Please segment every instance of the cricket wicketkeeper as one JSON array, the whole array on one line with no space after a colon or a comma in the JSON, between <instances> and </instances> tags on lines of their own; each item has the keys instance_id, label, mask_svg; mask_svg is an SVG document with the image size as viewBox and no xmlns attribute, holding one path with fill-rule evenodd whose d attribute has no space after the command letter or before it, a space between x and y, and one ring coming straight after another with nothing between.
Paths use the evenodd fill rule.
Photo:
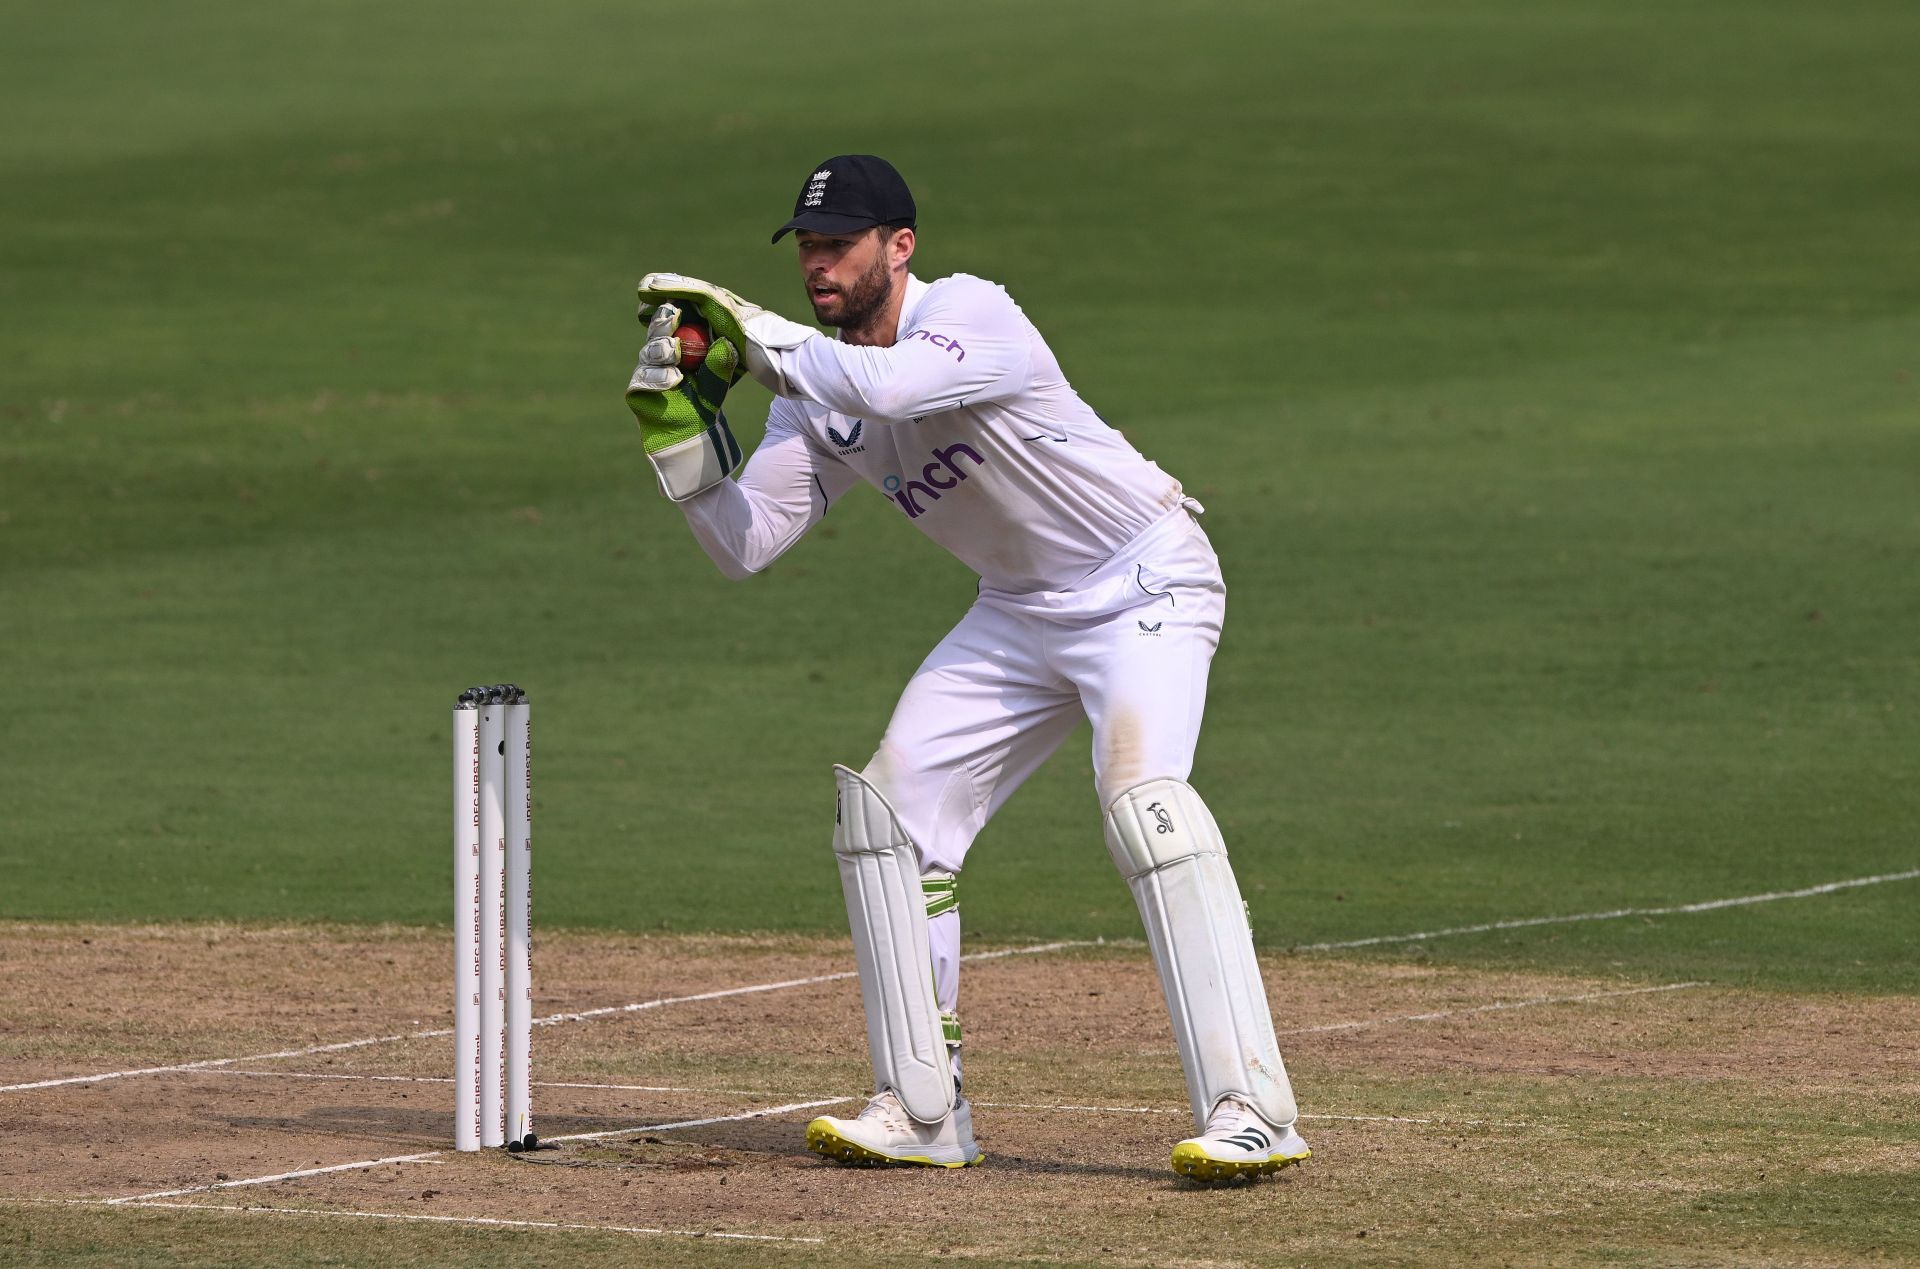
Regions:
<instances>
[{"instance_id":1,"label":"cricket wicketkeeper","mask_svg":"<svg viewBox=\"0 0 1920 1269\"><path fill-rule=\"evenodd\" d=\"M681 508L699 544L730 578L765 569L863 480L981 577L977 601L911 677L873 758L860 771L837 766L838 808L833 837L859 968L877 1094L856 1118L819 1117L807 1127L808 1147L840 1162L965 1166L982 1160L961 1086L958 879L974 836L1085 716L1092 723L1094 765L1108 848L1138 904L1171 1016L1198 1133L1173 1148L1174 1171L1208 1181L1269 1173L1306 1158L1240 895L1216 821L1188 780L1226 601L1219 563L1196 518L1203 508L1080 399L1036 327L1001 286L961 273L927 283L908 271L916 243L916 204L898 171L874 155L839 155L815 166L774 242L794 231L801 273L817 322L840 332L836 340L692 277L654 272L639 284L648 337L627 394L662 491ZM762 444L744 464L721 408L729 387L746 373L775 393ZM707 353L683 366L681 327L696 318L712 331Z\"/></svg>"}]
</instances>

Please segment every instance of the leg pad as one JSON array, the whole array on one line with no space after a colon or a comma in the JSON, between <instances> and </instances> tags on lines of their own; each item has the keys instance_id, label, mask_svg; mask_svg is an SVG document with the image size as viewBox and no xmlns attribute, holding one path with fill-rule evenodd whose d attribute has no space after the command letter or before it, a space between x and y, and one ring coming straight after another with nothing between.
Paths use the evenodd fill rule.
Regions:
<instances>
[{"instance_id":1,"label":"leg pad","mask_svg":"<svg viewBox=\"0 0 1920 1269\"><path fill-rule=\"evenodd\" d=\"M1162 779L1135 786L1115 799L1108 809L1106 828L1109 851L1134 895L1158 970L1185 1073L1197 1131L1202 1129L1222 1096L1239 1096L1277 1127L1293 1124L1297 1111L1277 1042L1253 947L1247 914L1216 823L1196 791L1180 780Z\"/></svg>"},{"instance_id":2,"label":"leg pad","mask_svg":"<svg viewBox=\"0 0 1920 1269\"><path fill-rule=\"evenodd\" d=\"M847 907L867 1019L869 1046L877 1088L894 1090L910 1116L924 1123L937 1123L953 1112L956 1094L941 1013L935 997L927 924L927 909L918 854L884 796L851 768L835 766L838 806L834 844Z\"/></svg>"}]
</instances>

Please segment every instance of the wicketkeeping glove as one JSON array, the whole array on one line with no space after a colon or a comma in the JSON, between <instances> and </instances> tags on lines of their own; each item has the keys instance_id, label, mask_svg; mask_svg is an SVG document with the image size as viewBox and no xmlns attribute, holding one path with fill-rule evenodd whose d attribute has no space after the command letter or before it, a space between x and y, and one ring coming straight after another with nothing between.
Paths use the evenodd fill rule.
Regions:
<instances>
[{"instance_id":1,"label":"wicketkeeping glove","mask_svg":"<svg viewBox=\"0 0 1920 1269\"><path fill-rule=\"evenodd\" d=\"M665 272L647 274L638 285L643 312L649 304L676 303L695 312L711 327L716 339L735 344L747 373L777 395L790 395L773 353L798 346L807 340L820 337L819 332L750 303L730 291L697 278Z\"/></svg>"},{"instance_id":2,"label":"wicketkeeping glove","mask_svg":"<svg viewBox=\"0 0 1920 1269\"><path fill-rule=\"evenodd\" d=\"M741 376L738 338L726 336L717 324L706 357L689 370L681 368L681 342L674 334L687 317L680 303L667 300L642 306L639 317L648 324L648 335L625 397L640 424L645 454L655 468L663 494L675 502L687 500L726 479L741 463L742 453L721 410L727 391Z\"/></svg>"}]
</instances>

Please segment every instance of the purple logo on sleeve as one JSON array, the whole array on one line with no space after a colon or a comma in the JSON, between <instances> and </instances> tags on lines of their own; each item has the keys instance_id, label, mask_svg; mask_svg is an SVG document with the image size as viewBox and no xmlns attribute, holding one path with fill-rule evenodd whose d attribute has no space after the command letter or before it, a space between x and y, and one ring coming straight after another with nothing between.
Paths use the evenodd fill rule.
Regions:
<instances>
[{"instance_id":1,"label":"purple logo on sleeve","mask_svg":"<svg viewBox=\"0 0 1920 1269\"><path fill-rule=\"evenodd\" d=\"M924 340L935 347L953 352L959 362L965 362L964 348L956 341L947 336L931 332L924 329L917 329L910 332L899 341L903 344L916 339Z\"/></svg>"}]
</instances>

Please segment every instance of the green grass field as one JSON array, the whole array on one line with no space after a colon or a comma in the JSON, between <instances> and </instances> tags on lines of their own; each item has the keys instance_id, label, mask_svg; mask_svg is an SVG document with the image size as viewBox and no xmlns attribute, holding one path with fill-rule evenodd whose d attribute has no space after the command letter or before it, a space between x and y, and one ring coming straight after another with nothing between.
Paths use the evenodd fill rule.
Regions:
<instances>
[{"instance_id":1,"label":"green grass field","mask_svg":"<svg viewBox=\"0 0 1920 1269\"><path fill-rule=\"evenodd\" d=\"M869 496L852 499L772 574L738 586L716 575L652 484L619 396L636 342L630 285L648 267L682 268L801 313L790 250L765 246L811 161L842 148L891 154L920 190L923 276L963 269L1003 280L1047 332L1083 393L1204 499L1233 594L1197 780L1220 809L1270 945L1771 891L1915 867L1920 628L1920 241L1914 234L1920 16L1903 4L1420 6L924 6L849 30L766 5L729 12L712 49L661 7L575 3L562 11L330 2L283 7L88 5L14 32L2 66L0 628L14 687L1 724L10 793L0 913L17 918L444 920L447 707L469 681L522 680L539 702L542 921L562 926L833 930L843 918L827 850L828 763L865 760L911 667L968 604L972 578ZM1431 945L1426 954L1862 988L1916 986L1911 882L1800 907ZM989 936L1132 934L1135 918L1098 838L1083 732L982 837L969 878L970 928Z\"/></svg>"}]
</instances>

